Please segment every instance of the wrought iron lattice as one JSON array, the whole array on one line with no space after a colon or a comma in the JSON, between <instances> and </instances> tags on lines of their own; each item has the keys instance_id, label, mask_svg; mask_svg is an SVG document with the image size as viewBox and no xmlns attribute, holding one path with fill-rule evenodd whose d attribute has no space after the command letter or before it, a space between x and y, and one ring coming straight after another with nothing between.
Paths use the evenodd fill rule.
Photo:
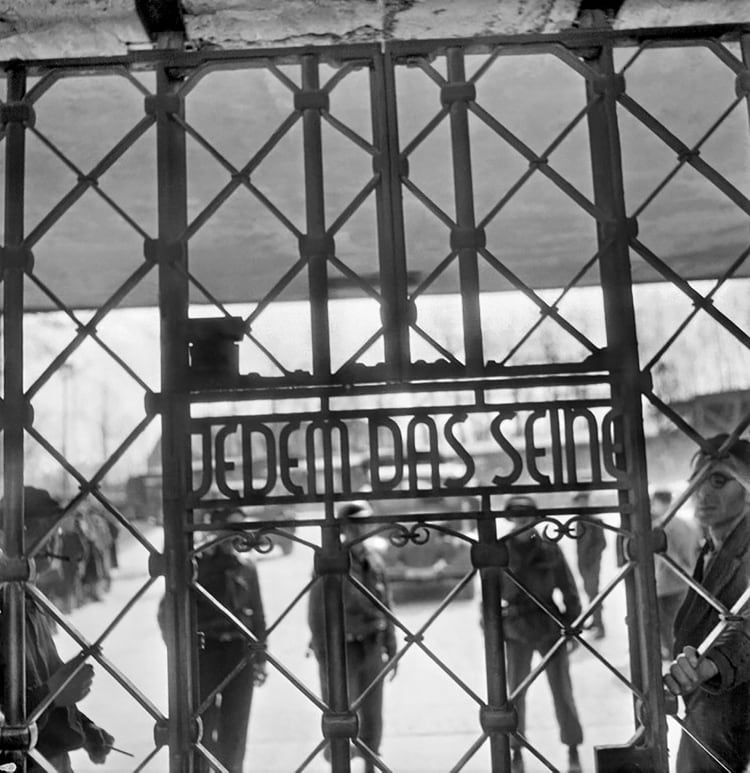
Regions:
<instances>
[{"instance_id":1,"label":"wrought iron lattice","mask_svg":"<svg viewBox=\"0 0 750 773\"><path fill-rule=\"evenodd\" d=\"M81 667L86 659L99 664L102 683L106 681L125 706L135 708L134 726L167 727L167 711L128 663L116 662L104 652L113 652L124 622L129 625L161 574L160 553L148 534L124 512L122 500L113 497L107 482L127 454L134 450L156 414L152 408L124 429L123 435L96 465L87 463L85 469L71 459L64 432L61 440L45 424L46 414L36 415L32 406L48 405L62 382L64 402L69 371L83 366L79 356L87 345L99 352L100 362L141 393L142 404L151 402L156 389L107 342L111 314L154 268L139 255L137 268L129 273L125 264L119 267L108 299L97 298L95 313L77 312L56 285L60 270L47 250L55 243L54 227L67 227L73 207L89 191L141 242L148 233L105 189L105 175L154 123L149 115L137 120L133 128L86 171L72 156L70 144L53 137L56 125L44 111L45 102L71 82L60 70L46 74L25 91L25 72L16 69L8 76L11 97L5 106L7 167L9 175L17 157L23 164L24 148L17 131L23 128L58 161L58 168L73 174L75 184L46 211L43 197L33 197L30 220L38 218L15 247L9 240L10 232L24 233L24 189L35 192L38 170L30 163L28 177L18 176L8 190L17 202L15 214L6 221L5 286L5 401L18 407L16 432L25 433L37 451L37 465L56 465L62 473L60 514L49 522L48 534L86 518L84 511L110 525L141 551L144 572L129 594L112 604L107 616L81 627L61 614L57 606L68 602L57 595L58 585L47 586L44 593L31 582L21 583L4 585L5 640L4 663L23 656L23 639L19 634L26 612L33 615L35 609L57 627L57 646L64 655L77 658ZM49 364L23 362L23 330L15 328L15 309L22 310L24 301L34 304L43 296L58 313L49 331L54 333L45 344ZM45 725L64 684L46 696L35 683L37 702L32 704L19 694L15 705L3 702L8 726ZM26 494L15 471L23 469L23 436L11 442L6 421L5 490L6 525L14 509L22 505ZM153 742L137 756L136 769L146 767L156 756L163 742ZM125 68L114 69L141 98L150 92ZM28 277L31 299L24 297L23 284L12 287L10 263ZM17 533L4 547L10 555L16 555L22 544ZM60 174L49 169L48 190L53 197ZM27 566L14 579L32 581L34 574ZM38 543L26 554L39 560L45 556ZM76 563L81 557L63 554L62 560ZM17 674L10 680L13 685L23 685ZM43 764L38 750L32 753L39 764ZM29 378L38 364L41 372ZM45 678L44 672L37 672L35 679ZM12 535L15 529L6 527L6 535ZM54 605L45 594L54 593ZM71 496L71 483L79 490ZM15 249L17 260L8 259ZM60 185L70 185L67 177Z\"/></svg>"},{"instance_id":2,"label":"wrought iron lattice","mask_svg":"<svg viewBox=\"0 0 750 773\"><path fill-rule=\"evenodd\" d=\"M667 770L667 727L656 631L654 559L667 563L730 624L734 614L669 558L659 527L652 532L648 500L654 465L645 434L643 398L699 448L709 434L659 394L658 371L695 318L705 315L746 350L748 326L715 302L731 279L746 274L747 243L704 273L715 281L707 290L695 288L696 276L650 243L650 214L688 167L745 218L750 208L745 192L702 154L747 98L746 55L736 53L740 32L722 29L718 37L695 41L583 33L524 41L455 41L296 51L159 53L118 61L15 64L7 69L8 93L3 106L6 192L3 254L5 615L4 658L19 668L4 688L0 746L21 758L32 742L26 727L42 718L55 696L27 706L20 675L25 610L33 603L67 635L81 660L94 659L154 724L148 742L137 742L136 770L190 770L204 763L225 770L201 731L201 718L224 683L199 700L195 600L204 599L266 658L274 688L315 735L305 736L286 769L309 770L327 749L335 769L349 770L351 746L381 770L404 769L396 748L371 749L357 733L356 713L367 697L348 694L342 593L349 584L394 624L400 641L368 691L420 654L446 681L471 725L446 759L451 770L509 770L511 743L516 739L547 769L556 770L555 750L518 725L515 708L555 657L573 645L617 685L632 733L609 740L618 755ZM64 472L64 503L48 534L90 499L142 550L143 575L106 625L81 632L33 582L24 558L43 554L43 543L23 544L25 438L33 441ZM508 544L517 529L499 533L507 494L536 496L544 539L574 551L581 524L604 531L616 547L617 566L572 621L553 612L509 568ZM117 444L86 468L36 420L33 410L84 348L96 349L143 405ZM350 574L335 509L353 499L365 499L374 509L364 541L396 555L456 540L463 560L422 622L397 604L389 608ZM271 587L267 632L260 638L194 578L194 561L206 549L204 513L240 507L246 520L233 526L236 549L262 556L290 543L298 560L289 588ZM655 53L701 46L736 91L695 140L686 140L631 88L631 78ZM44 106L79 77L102 81L105 76L133 101L123 132L84 160ZM139 685L107 654L135 608L155 619L155 594L165 577L166 696ZM560 635L520 684L508 690L502 600L510 584L552 619ZM547 87L559 77L572 104L547 132L531 132L492 91L515 81L512 68L543 60ZM114 491L118 467L144 448L157 415L161 418L161 533L134 519ZM160 377L145 375L102 332L118 309L145 303L160 307ZM640 313L632 281L659 275L694 306L650 356L639 359ZM110 269L106 297L73 303L60 253L78 222L82 254L98 234ZM670 167L638 198L623 175L630 158L618 132L625 113L670 150ZM442 651L440 624L480 585L482 627L474 646L485 672L477 675ZM33 378L25 382L24 313L30 308L54 309L70 333ZM326 604L327 700L313 670L299 658L300 620L311 589L322 586ZM622 667L583 628L621 596L628 609L628 666ZM525 250L539 236L539 210L513 210L525 195L560 208L546 212L560 249L549 244L543 275L530 270ZM155 158L139 196L107 183L133 151ZM36 160L43 151L66 174L36 201ZM226 129L248 128L217 112L217 99L231 119L246 110L260 122L240 148L227 142ZM582 287L595 288L596 322L581 319L576 300ZM114 220L75 221L74 213L85 197ZM670 522L702 479L699 472L659 525ZM602 498L587 508L573 508L568 497L585 489ZM748 412L725 429L735 438L750 424ZM582 230L566 241L566 216ZM485 187L493 173L503 179L500 192ZM503 311L510 322L500 335L493 328ZM340 292L361 302L354 310L341 304ZM251 766L264 758L250 743ZM539 87L531 72L516 80ZM514 307L498 291L516 291Z\"/></svg>"},{"instance_id":3,"label":"wrought iron lattice","mask_svg":"<svg viewBox=\"0 0 750 773\"><path fill-rule=\"evenodd\" d=\"M717 216L728 222L736 215L741 222L747 211L747 198L728 168L720 171L709 158L719 160L716 154L717 133L726 130L731 118L744 125L746 117L740 109L745 100L746 57L741 46L724 45L714 40L700 41L694 53L705 71L719 70L715 77L715 95L707 102L716 112L707 109L698 121L687 121L679 108L668 111L660 106L645 107L637 90L620 93L617 98L619 109L633 117L662 143L670 162L649 177L647 193L635 186L627 199L629 221L634 225L628 242L633 254L686 298L692 307L675 316L673 332L653 345L654 351L643 367L643 395L655 409L656 419L688 439L691 449L707 449L706 438L719 430L728 434L727 446L749 426L747 413L735 414L720 427L702 425L683 410L677 395L672 395L663 374L670 368L670 358L680 346L690 342L689 325L696 341L701 337L700 328L711 327L716 340L722 336L732 342L732 357L738 371L742 371L747 352L747 324L731 308L722 292L731 278L741 275L748 252L742 237L728 249L707 259L713 263L712 280L698 287L686 277L679 263L666 260L648 245L654 220L650 213L664 214L659 205L674 187L679 174L686 166L698 173L705 188L719 199L712 204ZM696 594L717 611L718 630L731 629L733 617L729 609L667 554L668 540L663 529L690 506L690 499L705 478L705 464L677 494L665 515L656 526L659 561L666 561L691 594ZM706 764L716 764L719 769L730 769L707 740L693 733L678 716L677 723L706 753ZM628 78L643 60L655 55L648 45L642 45L630 56L621 69L623 77ZM692 344L696 372L711 350ZM701 386L693 383L686 391L699 395ZM666 56L665 77L675 76ZM649 468L658 468L659 461L652 455L649 459ZM642 90L647 90L641 78L637 82ZM709 641L700 646L703 653L708 647ZM688 135L697 136L694 141L687 140ZM690 468L686 457L685 472ZM717 303L721 299L725 312Z\"/></svg>"}]
</instances>

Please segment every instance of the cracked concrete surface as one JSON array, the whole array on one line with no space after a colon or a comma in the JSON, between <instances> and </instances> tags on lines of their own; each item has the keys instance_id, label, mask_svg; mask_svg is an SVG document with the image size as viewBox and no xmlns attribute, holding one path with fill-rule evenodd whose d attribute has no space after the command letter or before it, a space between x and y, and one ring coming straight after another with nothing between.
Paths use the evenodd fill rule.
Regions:
<instances>
[{"instance_id":1,"label":"cracked concrete surface","mask_svg":"<svg viewBox=\"0 0 750 773\"><path fill-rule=\"evenodd\" d=\"M392 37L399 39L410 39L456 37L470 37L476 35L494 35L551 32L570 27L578 14L579 0L519 0L501 3L496 0L476 0L471 3L471 12L467 13L467 4L445 2L441 0L417 0L410 7L399 12L394 20Z\"/></svg>"},{"instance_id":2,"label":"cracked concrete surface","mask_svg":"<svg viewBox=\"0 0 750 773\"><path fill-rule=\"evenodd\" d=\"M288 0L280 3L273 0L184 0L189 43L195 47L258 48L423 38L553 32L569 28L578 17L579 0L472 0L471 4L446 0ZM0 0L0 58L21 57L29 59L114 54L151 44L127 1L86 3L82 0L28 0L16 3ZM278 262L298 253L298 245L263 207L238 195L221 207L191 243L191 265L202 280L209 276L213 295L226 302L254 299L275 283ZM36 270L75 307L91 303L90 287L78 281L84 273L96 277L96 297L106 297L143 252L139 233L131 233L92 189L63 216L35 251ZM190 89L190 120L238 169L294 108L294 97L285 83L261 70L208 69ZM49 132L59 147L85 169L94 169L125 128L143 119L143 95L128 78L60 78L35 105L38 130ZM734 259L747 245L747 217L691 177L676 194L680 206L639 222L676 271L695 279L707 277L706 254L716 266ZM520 57L508 57L488 68L478 102L513 123L528 146L540 151L549 145L550 118L573 119L568 110L586 96L579 77L541 56L537 70ZM705 128L735 94L735 74L714 56L677 58L671 48L643 55L628 73L628 89L635 97L656 98L650 83L665 83L665 123L679 136ZM518 197L514 226L502 232L503 257L523 275L538 258L541 268L532 282L538 287L563 287L572 274L567 259L594 252L587 221L574 227L554 185ZM156 210L153 132L139 140L103 177L101 189L116 191L115 200L150 234ZM253 173L259 186L289 219L305 222L301 129L283 137ZM677 14L676 3L626 0L616 24L627 27L740 20L750 0L725 5L717 0L693 0L689 16ZM29 144L26 214L30 223L39 223L75 183L66 165ZM352 202L372 173L372 158L354 142L327 145L326 191L333 208ZM416 68L404 67L398 76L404 143L432 119L442 100L438 85ZM517 158L507 157L491 132L477 131L472 140L476 202L487 212L504 189L493 168L514 171ZM648 142L624 122L629 185L638 201L659 183L658 173L669 164L670 148ZM410 157L411 173L437 201L453 186L445 136L436 130ZM332 114L367 138L372 127L367 71L355 68L336 84ZM740 190L744 190L747 117L739 108L712 161ZM336 243L353 271L372 272L372 226L364 209L336 234ZM200 147L191 148L189 164L191 217L202 209L224 176ZM418 207L408 212L410 234L421 245L408 270L422 271L421 261L445 250L444 235ZM554 160L574 177L588 168L585 134L573 133L569 144ZM155 288L145 282L124 301L130 305L153 305ZM49 309L49 298L29 285L27 308ZM634 265L635 281L654 281L652 272L642 260ZM454 292L453 278L447 274L432 284L434 292ZM214 254L221 254L224 268L218 277L211 270ZM153 72L133 72L153 91ZM247 261L247 244L265 260ZM736 142L737 161L724 154ZM290 286L283 299L294 299L298 288ZM448 212L453 205L451 198L440 204ZM706 68L700 78L689 68Z\"/></svg>"},{"instance_id":3,"label":"cracked concrete surface","mask_svg":"<svg viewBox=\"0 0 750 773\"><path fill-rule=\"evenodd\" d=\"M614 29L623 29L696 25L724 23L737 23L750 22L750 3L745 0L695 0L676 2L672 0L625 0L614 24Z\"/></svg>"},{"instance_id":4,"label":"cracked concrete surface","mask_svg":"<svg viewBox=\"0 0 750 773\"><path fill-rule=\"evenodd\" d=\"M194 47L228 48L313 45L358 42L380 42L385 39L419 39L552 32L569 28L575 21L581 0L356 0L183 0L188 44ZM135 13L134 0L0 0L0 59L122 55L129 50L152 46ZM618 29L750 21L750 0L626 0L612 26Z\"/></svg>"},{"instance_id":5,"label":"cracked concrete surface","mask_svg":"<svg viewBox=\"0 0 750 773\"><path fill-rule=\"evenodd\" d=\"M0 58L6 60L11 58L36 59L83 56L115 55L124 53L129 47L148 44L148 38L140 23L131 0L14 0L10 2L0 2Z\"/></svg>"},{"instance_id":6,"label":"cracked concrete surface","mask_svg":"<svg viewBox=\"0 0 750 773\"><path fill-rule=\"evenodd\" d=\"M321 0L314 2L307 0L287 0L283 3L262 1L248 2L185 3L185 22L189 40L222 48L257 46L291 46L311 44L331 44L341 42L371 42L379 39L382 33L383 7L381 3L370 0Z\"/></svg>"}]
</instances>

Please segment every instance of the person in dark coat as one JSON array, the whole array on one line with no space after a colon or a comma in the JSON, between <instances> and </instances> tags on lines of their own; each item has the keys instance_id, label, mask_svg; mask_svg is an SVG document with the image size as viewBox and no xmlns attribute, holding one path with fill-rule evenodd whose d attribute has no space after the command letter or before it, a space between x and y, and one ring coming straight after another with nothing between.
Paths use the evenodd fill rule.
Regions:
<instances>
[{"instance_id":1,"label":"person in dark coat","mask_svg":"<svg viewBox=\"0 0 750 773\"><path fill-rule=\"evenodd\" d=\"M544 656L560 638L560 623L569 624L581 614L581 604L575 580L560 547L555 543L543 538L532 526L540 519L535 501L529 496L513 496L506 502L505 515L512 519L514 530L522 530L506 539L509 555L509 569L516 581L527 590L543 605L543 609L511 579L503 578L502 587L503 609L503 626L506 648L508 688L511 692L529 675L534 652ZM561 646L550 660L545 669L551 692L562 743L568 747L569 773L581 773L578 746L583 742L583 733L574 698L569 669L569 658L566 646ZM511 737L513 773L521 773L524 769L520 740ZM525 692L515 699L519 733L526 734ZM561 595L564 608L560 610L554 598L556 590Z\"/></svg>"},{"instance_id":2,"label":"person in dark coat","mask_svg":"<svg viewBox=\"0 0 750 773\"><path fill-rule=\"evenodd\" d=\"M739 616L725 625L716 639L708 638L720 621L718 611L691 588L676 616L674 656L664 683L673 694L683 696L686 714L685 727L677 753L676 770L682 773L744 772L750 760L750 624L748 620L749 604L744 606ZM728 436L718 435L707 440L707 450L697 454L693 463L693 476L708 462L710 472L694 490L695 518L707 533L693 575L713 597L730 610L750 585L750 441L736 440L725 455L716 453Z\"/></svg>"},{"instance_id":3,"label":"person in dark coat","mask_svg":"<svg viewBox=\"0 0 750 773\"><path fill-rule=\"evenodd\" d=\"M577 564L578 571L582 580L584 591L590 603L599 593L602 555L606 547L606 539L603 528L598 525L602 521L594 516L587 516L586 522L578 522L576 530ZM599 605L591 615L591 628L594 639L601 639L606 635L602 617L602 605ZM575 494L572 501L576 508L588 507L590 496L586 491Z\"/></svg>"},{"instance_id":4,"label":"person in dark coat","mask_svg":"<svg viewBox=\"0 0 750 773\"><path fill-rule=\"evenodd\" d=\"M42 713L37 723L38 739L35 747L59 773L73 773L69 751L83 748L93 763L103 765L113 745L115 739L80 711L76 706L90 691L94 675L93 665L85 662L70 681L58 694L49 708ZM25 608L26 636L26 698L29 711L62 685L68 677L80 664L80 655L65 664L59 655L52 636L49 619L33 597L27 597ZM61 511L59 504L46 490L25 486L24 493L25 500L26 546L32 546L48 531ZM3 681L12 678L2 657L3 650L0 646L0 677ZM35 559L38 572L43 573L50 558L38 553ZM26 770L35 773L43 769L29 757ZM5 637L5 616L0 608L0 636ZM2 606L6 603L3 593Z\"/></svg>"},{"instance_id":5,"label":"person in dark coat","mask_svg":"<svg viewBox=\"0 0 750 773\"><path fill-rule=\"evenodd\" d=\"M103 594L109 591L111 587L111 545L113 540L106 516L90 503L86 503L79 510L77 516L78 526L85 543L82 577L84 596L87 600L98 601L102 600Z\"/></svg>"},{"instance_id":6,"label":"person in dark coat","mask_svg":"<svg viewBox=\"0 0 750 773\"><path fill-rule=\"evenodd\" d=\"M361 704L359 712L359 738L369 749L378 755L383 733L383 680L376 680L386 660L392 658L396 652L395 630L392 622L384 612L376 606L350 581L344 581L343 590L349 701L355 701L369 686L374 685ZM350 575L364 586L388 609L391 605L391 597L381 556L363 541L352 544L350 548ZM329 702L326 656L323 584L318 580L310 589L308 619L311 635L310 646L318 662L323 702ZM373 513L366 502L352 502L342 506L337 514L342 528L342 535L345 540L355 540L362 535L364 520ZM365 759L365 773L374 773L375 768L371 760ZM395 668L390 674L395 677Z\"/></svg>"},{"instance_id":7,"label":"person in dark coat","mask_svg":"<svg viewBox=\"0 0 750 773\"><path fill-rule=\"evenodd\" d=\"M199 654L199 677L200 699L202 704L216 688L220 688L202 716L204 745L230 773L242 773L254 687L262 685L266 678L265 642L266 624L257 568L249 558L238 556L228 535L241 538L238 532L224 530L211 537L218 538L214 545L200 552L197 561L197 583L240 621L253 635L258 643L253 643L238 626L201 594L196 595L197 626L205 644ZM245 520L241 510L225 510L215 512L212 521L218 525ZM163 636L165 632L165 603L163 599L159 608L159 622ZM240 669L224 684L235 669Z\"/></svg>"}]
</instances>

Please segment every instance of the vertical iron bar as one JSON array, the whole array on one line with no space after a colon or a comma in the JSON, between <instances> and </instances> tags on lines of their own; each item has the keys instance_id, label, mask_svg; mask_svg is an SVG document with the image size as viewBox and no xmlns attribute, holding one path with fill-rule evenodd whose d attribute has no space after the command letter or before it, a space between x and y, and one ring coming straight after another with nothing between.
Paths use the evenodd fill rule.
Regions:
<instances>
[{"instance_id":1,"label":"vertical iron bar","mask_svg":"<svg viewBox=\"0 0 750 773\"><path fill-rule=\"evenodd\" d=\"M376 55L371 73L371 106L374 140L379 152L374 161L381 177L376 193L381 289L381 315L384 331L384 344L385 362L390 377L401 380L405 378L410 361L409 342L409 307L402 192L400 181L400 169L395 67L391 55L387 52Z\"/></svg>"},{"instance_id":2,"label":"vertical iron bar","mask_svg":"<svg viewBox=\"0 0 750 773\"><path fill-rule=\"evenodd\" d=\"M314 377L329 382L331 373L327 271L328 250L326 236L321 121L319 108L311 104L303 109L303 138L306 204L306 247L304 251L308 260ZM348 712L349 702L346 672L342 575L334 572L323 577L324 610L326 635L328 695L330 708L335 715ZM330 435L323 429L325 501L327 523L332 525L334 521L332 490L333 486ZM307 55L302 58L302 92L314 96L320 89L317 56ZM350 771L348 738L335 737L331 741L331 754L333 769L345 773ZM325 527L321 538L323 555L333 555L340 550L338 529Z\"/></svg>"},{"instance_id":3,"label":"vertical iron bar","mask_svg":"<svg viewBox=\"0 0 750 773\"><path fill-rule=\"evenodd\" d=\"M306 232L306 256L308 260L308 271L310 294L313 373L316 377L328 381L331 371L328 304L327 261L329 256L326 246L325 207L321 123L320 108L313 106L303 108L303 140L305 184ZM302 92L315 93L320 89L317 56L307 55L302 58Z\"/></svg>"},{"instance_id":4,"label":"vertical iron bar","mask_svg":"<svg viewBox=\"0 0 750 773\"><path fill-rule=\"evenodd\" d=\"M747 75L750 70L750 34L744 32L740 37L741 54L742 60L746 70L745 75ZM750 91L746 91L746 106L750 118Z\"/></svg>"},{"instance_id":5,"label":"vertical iron bar","mask_svg":"<svg viewBox=\"0 0 750 773\"><path fill-rule=\"evenodd\" d=\"M348 580L340 573L328 573L323 579L326 649L328 654L327 665L328 692L330 708L336 714L344 714L349 712L350 697L348 691L348 687L345 630L345 617L343 599L343 583ZM324 555L333 556L341 551L341 535L339 529L330 527L335 523L334 502L333 497L334 487L332 437L328 425L324 425L323 438L324 478L324 489L326 513L326 525L323 529L322 544ZM332 769L344 773L350 773L349 742L347 738L334 738L331 742L331 755ZM329 411L329 401L324 397L321 412L325 417Z\"/></svg>"},{"instance_id":6,"label":"vertical iron bar","mask_svg":"<svg viewBox=\"0 0 750 773\"><path fill-rule=\"evenodd\" d=\"M452 151L456 220L459 234L472 235L473 239L477 239L474 206L470 142L468 119L468 107L466 97L453 100L450 106L451 146ZM457 252L459 261L460 284L462 303L465 361L469 374L481 374L483 367L483 349L479 292L479 280L477 260L477 245L468 246L460 236L462 246L458 246ZM463 50L458 47L450 47L447 52L447 71L449 84L466 84L466 79Z\"/></svg>"},{"instance_id":7,"label":"vertical iron bar","mask_svg":"<svg viewBox=\"0 0 750 773\"><path fill-rule=\"evenodd\" d=\"M188 317L187 247L183 235L187 226L187 186L185 133L180 122L171 119L170 109L184 119L184 107L176 94L179 83L164 66L157 71L157 99L156 138L157 144L159 299L161 323L162 442L164 553L168 658L170 772L189 773L195 769L195 756L191 748L196 738L194 708L198 705L196 667L196 636L194 626L194 602L189 591L190 570L188 557L193 538L185 528L187 519L186 496L192 469L189 427L189 401L185 392L188 374L188 356L184 333L185 323Z\"/></svg>"},{"instance_id":8,"label":"vertical iron bar","mask_svg":"<svg viewBox=\"0 0 750 773\"><path fill-rule=\"evenodd\" d=\"M504 635L501 614L501 583L502 569L495 567L480 568L481 596L481 605L484 637L485 667L487 690L487 705L490 710L511 710L507 698L507 677L505 663ZM495 731L489 734L491 769L492 773L503 773L510 770L510 744L508 734ZM479 519L477 531L479 542L490 545L497 541L496 521Z\"/></svg>"},{"instance_id":9,"label":"vertical iron bar","mask_svg":"<svg viewBox=\"0 0 750 773\"><path fill-rule=\"evenodd\" d=\"M4 396L3 437L4 502L3 525L5 540L3 548L11 561L25 556L24 524L24 424L27 414L23 386L24 344L23 331L24 295L24 265L20 258L24 237L25 172L25 126L20 120L13 120L6 123L5 218L5 246L3 258L3 308ZM1 644L8 677L2 686L5 721L9 726L20 727L25 723L26 714L25 621L25 599L23 582L12 582L2 586L6 637ZM20 103L26 94L26 71L22 63L12 63L7 70L7 101L9 105Z\"/></svg>"},{"instance_id":10,"label":"vertical iron bar","mask_svg":"<svg viewBox=\"0 0 750 773\"><path fill-rule=\"evenodd\" d=\"M666 723L656 608L656 598L647 468L641 397L640 371L629 253L629 225L626 214L619 130L617 120L617 85L611 45L604 44L590 64L598 73L597 83L587 82L587 99L600 98L588 113L595 204L608 215L607 221L597 223L598 242L601 251L600 267L609 355L613 404L620 419L616 424L630 488L619 492L625 524L631 534L627 551L637 563L634 575L630 575L626 584L630 646L631 677L645 697L644 711L635 719L645 724L644 746L652 756L652 770L668 770Z\"/></svg>"}]
</instances>

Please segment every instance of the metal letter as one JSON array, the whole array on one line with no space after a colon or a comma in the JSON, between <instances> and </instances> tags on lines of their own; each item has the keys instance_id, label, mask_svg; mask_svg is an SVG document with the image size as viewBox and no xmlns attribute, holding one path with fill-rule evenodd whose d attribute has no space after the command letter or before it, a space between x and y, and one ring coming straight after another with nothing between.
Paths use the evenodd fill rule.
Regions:
<instances>
[{"instance_id":1,"label":"metal letter","mask_svg":"<svg viewBox=\"0 0 750 773\"><path fill-rule=\"evenodd\" d=\"M451 478L445 481L446 488L458 488L463 486L471 480L475 473L475 464L471 455L455 435L453 431L454 425L465 422L468 417L465 412L460 412L450 416L446 422L444 429L444 434L448 443L465 464L466 470L463 476L456 478Z\"/></svg>"},{"instance_id":2,"label":"metal letter","mask_svg":"<svg viewBox=\"0 0 750 773\"><path fill-rule=\"evenodd\" d=\"M273 490L276 482L276 453L275 438L270 427L260 422L250 421L243 421L241 426L242 448L242 460L244 491L245 496L263 496ZM264 484L256 489L255 485L253 449L253 433L259 433L265 440L266 479Z\"/></svg>"},{"instance_id":3,"label":"metal letter","mask_svg":"<svg viewBox=\"0 0 750 773\"><path fill-rule=\"evenodd\" d=\"M511 420L516 418L516 412L511 410L502 410L498 414L492 421L490 427L490 432L492 436L506 453L512 464L512 469L509 475L503 475L497 474L492 479L493 483L498 486L511 484L519 478L523 469L523 464L521 455L503 434L501 426L504 421Z\"/></svg>"},{"instance_id":4,"label":"metal letter","mask_svg":"<svg viewBox=\"0 0 750 773\"><path fill-rule=\"evenodd\" d=\"M230 499L240 499L239 492L231 488L227 481L226 472L235 470L235 465L233 461L227 460L226 455L226 440L227 436L237 431L237 423L231 423L222 427L217 431L215 441L215 453L216 463L215 474L217 486L220 492Z\"/></svg>"},{"instance_id":5,"label":"metal letter","mask_svg":"<svg viewBox=\"0 0 750 773\"><path fill-rule=\"evenodd\" d=\"M539 470L536 464L536 458L546 456L546 450L542 448L537 448L534 443L534 424L539 420L544 418L547 414L547 410L533 410L525 423L526 460L530 477L540 483L549 485L551 482L549 476L543 475Z\"/></svg>"}]
</instances>

